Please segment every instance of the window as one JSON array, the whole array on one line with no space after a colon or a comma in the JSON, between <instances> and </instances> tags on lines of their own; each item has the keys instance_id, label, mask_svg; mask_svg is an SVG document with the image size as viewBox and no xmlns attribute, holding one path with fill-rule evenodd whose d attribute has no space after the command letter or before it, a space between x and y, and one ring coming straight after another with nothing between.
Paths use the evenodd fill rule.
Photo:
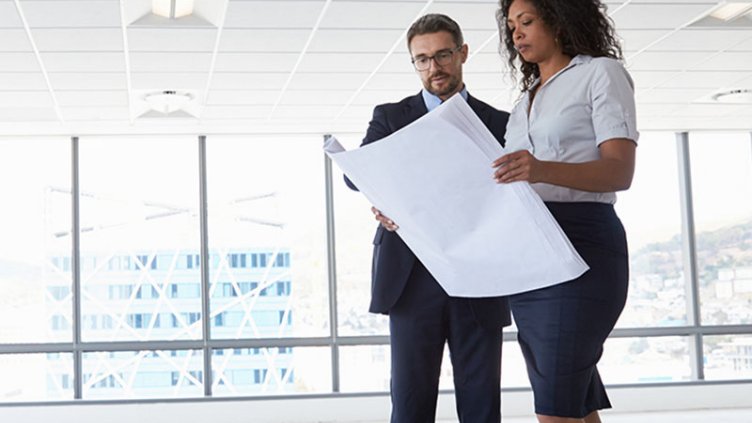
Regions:
<instances>
[{"instance_id":1,"label":"window","mask_svg":"<svg viewBox=\"0 0 752 423\"><path fill-rule=\"evenodd\" d=\"M630 189L617 194L616 210L624 225L628 240L630 259L630 283L627 304L618 322L617 327L672 326L688 324L685 282L683 270L681 215L679 189L679 176L675 135L671 133L642 133L640 142L634 179Z\"/></svg>"},{"instance_id":2,"label":"window","mask_svg":"<svg viewBox=\"0 0 752 423\"><path fill-rule=\"evenodd\" d=\"M154 327L145 317L165 313L198 313L201 309L200 298L192 284L198 284L199 280L188 281L177 278L180 273L170 270L184 254L197 255L200 250L199 218L195 212L198 201L198 159L196 150L185 148L186 143L195 143L194 137L136 137L104 138L98 137L82 137L79 143L80 189L80 244L82 260L95 260L109 265L81 270L81 307L83 314L112 316L114 321L126 321L125 325L115 324L111 330L83 330L81 335L83 342L104 341L143 341L161 339L198 339L201 335L200 324L189 328L161 323L159 330L149 330ZM148 290L149 286L165 289L163 299ZM106 287L104 297L99 287ZM136 289L142 287L138 299ZM160 301L142 301L147 298Z\"/></svg>"},{"instance_id":3,"label":"window","mask_svg":"<svg viewBox=\"0 0 752 423\"><path fill-rule=\"evenodd\" d=\"M699 133L690 135L690 153L695 214L697 262L697 269L700 286L701 313L703 325L752 324L752 223L752 141L747 133Z\"/></svg>"}]
</instances>

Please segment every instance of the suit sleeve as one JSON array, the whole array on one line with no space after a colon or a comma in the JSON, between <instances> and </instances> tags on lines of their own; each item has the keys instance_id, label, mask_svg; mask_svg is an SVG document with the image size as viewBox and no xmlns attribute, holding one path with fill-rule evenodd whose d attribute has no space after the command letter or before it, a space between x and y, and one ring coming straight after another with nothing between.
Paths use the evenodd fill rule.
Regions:
<instances>
[{"instance_id":1,"label":"suit sleeve","mask_svg":"<svg viewBox=\"0 0 752 423\"><path fill-rule=\"evenodd\" d=\"M510 115L506 112L493 109L493 113L491 115L491 119L488 126L490 130L496 139L500 144L503 148L505 145L505 135L507 123Z\"/></svg>"},{"instance_id":2,"label":"suit sleeve","mask_svg":"<svg viewBox=\"0 0 752 423\"><path fill-rule=\"evenodd\" d=\"M387 136L391 133L388 128L387 119L383 106L376 106L374 109L373 116L370 122L365 136L361 144L361 147L370 143L381 139ZM344 174L344 180L348 187L356 191L359 189Z\"/></svg>"}]
</instances>

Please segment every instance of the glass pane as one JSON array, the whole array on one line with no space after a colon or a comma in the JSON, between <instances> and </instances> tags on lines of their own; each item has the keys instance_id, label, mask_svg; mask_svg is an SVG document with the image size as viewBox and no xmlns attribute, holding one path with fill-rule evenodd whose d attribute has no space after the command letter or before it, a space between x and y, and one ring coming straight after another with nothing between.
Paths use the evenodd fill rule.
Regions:
<instances>
[{"instance_id":1,"label":"glass pane","mask_svg":"<svg viewBox=\"0 0 752 423\"><path fill-rule=\"evenodd\" d=\"M4 203L0 210L0 299L0 343L23 343L68 342L72 341L71 320L72 301L70 296L71 278L70 252L72 247L69 234L71 226L71 197L70 142L64 138L56 139L25 139L17 141L0 140L0 184Z\"/></svg>"},{"instance_id":2,"label":"glass pane","mask_svg":"<svg viewBox=\"0 0 752 423\"><path fill-rule=\"evenodd\" d=\"M615 206L627 233L630 255L630 288L626 307L617 324L619 327L672 326L687 324L685 285L683 274L681 219L676 143L674 133L643 133L637 151L636 169L632 186L628 191L618 193L618 200Z\"/></svg>"},{"instance_id":3,"label":"glass pane","mask_svg":"<svg viewBox=\"0 0 752 423\"><path fill-rule=\"evenodd\" d=\"M281 347L277 348L241 348L213 350L212 365L214 377L212 391L215 396L280 395L285 394L332 393L331 350L327 347Z\"/></svg>"},{"instance_id":4,"label":"glass pane","mask_svg":"<svg viewBox=\"0 0 752 423\"><path fill-rule=\"evenodd\" d=\"M707 380L752 379L752 336L748 335L723 335L721 336L707 336L703 337L704 347L705 376Z\"/></svg>"},{"instance_id":5,"label":"glass pane","mask_svg":"<svg viewBox=\"0 0 752 423\"><path fill-rule=\"evenodd\" d=\"M259 139L244 137L214 137L207 141L209 208L209 240L211 252L211 314L212 334L213 338L239 338L324 336L328 334L328 291L326 249L326 231L323 156L320 138L291 139L278 137Z\"/></svg>"},{"instance_id":6,"label":"glass pane","mask_svg":"<svg viewBox=\"0 0 752 423\"><path fill-rule=\"evenodd\" d=\"M605 384L646 383L654 383L684 381L691 380L691 370L689 358L690 339L686 337L641 337L639 338L611 338L607 340L604 349L604 354L598 365L599 371Z\"/></svg>"},{"instance_id":7,"label":"glass pane","mask_svg":"<svg viewBox=\"0 0 752 423\"><path fill-rule=\"evenodd\" d=\"M390 345L364 345L362 346L348 346L340 348L340 380L342 392L389 392L390 380ZM445 347L440 373L439 390L454 390L453 379L453 372L449 354L448 347Z\"/></svg>"},{"instance_id":8,"label":"glass pane","mask_svg":"<svg viewBox=\"0 0 752 423\"><path fill-rule=\"evenodd\" d=\"M203 396L203 359L201 350L155 350L145 351L92 352L83 354L83 399L118 399L179 398Z\"/></svg>"},{"instance_id":9,"label":"glass pane","mask_svg":"<svg viewBox=\"0 0 752 423\"><path fill-rule=\"evenodd\" d=\"M43 354L14 354L0 355L0 402L50 401L57 400L73 400L73 358L71 353L53 353Z\"/></svg>"},{"instance_id":10,"label":"glass pane","mask_svg":"<svg viewBox=\"0 0 752 423\"><path fill-rule=\"evenodd\" d=\"M700 292L702 324L713 325L752 323L752 314L749 310L752 305L752 141L749 133L724 134L698 133L690 136L690 147L697 247L698 273Z\"/></svg>"},{"instance_id":11,"label":"glass pane","mask_svg":"<svg viewBox=\"0 0 752 423\"><path fill-rule=\"evenodd\" d=\"M339 351L340 361L340 386L342 392L390 392L390 345L364 345L362 346L353 346L341 347Z\"/></svg>"},{"instance_id":12,"label":"glass pane","mask_svg":"<svg viewBox=\"0 0 752 423\"><path fill-rule=\"evenodd\" d=\"M370 335L385 335L389 333L388 317L368 312L371 293L371 267L373 246L372 242L377 225L370 210L371 206L363 195L350 189L345 185L342 172L333 163L333 186L336 238L337 289L339 334L345 336ZM348 150L359 147L360 140L353 137L337 138Z\"/></svg>"},{"instance_id":13,"label":"glass pane","mask_svg":"<svg viewBox=\"0 0 752 423\"><path fill-rule=\"evenodd\" d=\"M198 182L198 148L196 139L161 137L157 139L116 137L112 138L83 138L80 143L82 336L85 341L120 340L188 339L201 337L200 274L198 269L187 266L185 262L199 254Z\"/></svg>"},{"instance_id":14,"label":"glass pane","mask_svg":"<svg viewBox=\"0 0 752 423\"><path fill-rule=\"evenodd\" d=\"M502 371L501 384L503 388L507 388L530 387L525 361L517 341L507 341L503 343L502 358Z\"/></svg>"}]
</instances>

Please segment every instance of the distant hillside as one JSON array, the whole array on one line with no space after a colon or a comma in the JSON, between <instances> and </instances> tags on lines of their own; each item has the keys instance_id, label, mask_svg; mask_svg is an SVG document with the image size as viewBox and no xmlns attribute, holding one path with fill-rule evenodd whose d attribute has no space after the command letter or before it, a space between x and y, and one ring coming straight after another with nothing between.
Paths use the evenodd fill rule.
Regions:
<instances>
[{"instance_id":1,"label":"distant hillside","mask_svg":"<svg viewBox=\"0 0 752 423\"><path fill-rule=\"evenodd\" d=\"M696 237L696 243L699 271L705 275L704 279L715 277L718 267L741 266L752 265L752 221L711 231L699 232ZM633 273L660 273L667 277L677 276L682 269L682 242L680 234L667 241L649 244L632 254L631 260Z\"/></svg>"}]
</instances>

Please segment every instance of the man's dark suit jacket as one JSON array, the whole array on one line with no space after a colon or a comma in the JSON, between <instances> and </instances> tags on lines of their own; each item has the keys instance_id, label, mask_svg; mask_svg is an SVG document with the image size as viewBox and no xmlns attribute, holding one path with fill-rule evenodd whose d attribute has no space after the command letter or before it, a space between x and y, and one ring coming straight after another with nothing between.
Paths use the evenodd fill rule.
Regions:
<instances>
[{"instance_id":1,"label":"man's dark suit jacket","mask_svg":"<svg viewBox=\"0 0 752 423\"><path fill-rule=\"evenodd\" d=\"M383 226L379 225L373 242L374 246L372 269L372 296L369 312L387 314L397 301L403 291L414 264L417 258L396 232L387 231ZM374 110L373 117L361 146L380 140L416 120L428 112L420 92L399 102L379 105ZM476 318L479 322L498 327L511 324L508 302L505 296L473 300ZM509 114L498 110L469 95L466 101L499 142L503 145L504 135ZM346 177L345 182L353 189L358 190Z\"/></svg>"}]
</instances>

